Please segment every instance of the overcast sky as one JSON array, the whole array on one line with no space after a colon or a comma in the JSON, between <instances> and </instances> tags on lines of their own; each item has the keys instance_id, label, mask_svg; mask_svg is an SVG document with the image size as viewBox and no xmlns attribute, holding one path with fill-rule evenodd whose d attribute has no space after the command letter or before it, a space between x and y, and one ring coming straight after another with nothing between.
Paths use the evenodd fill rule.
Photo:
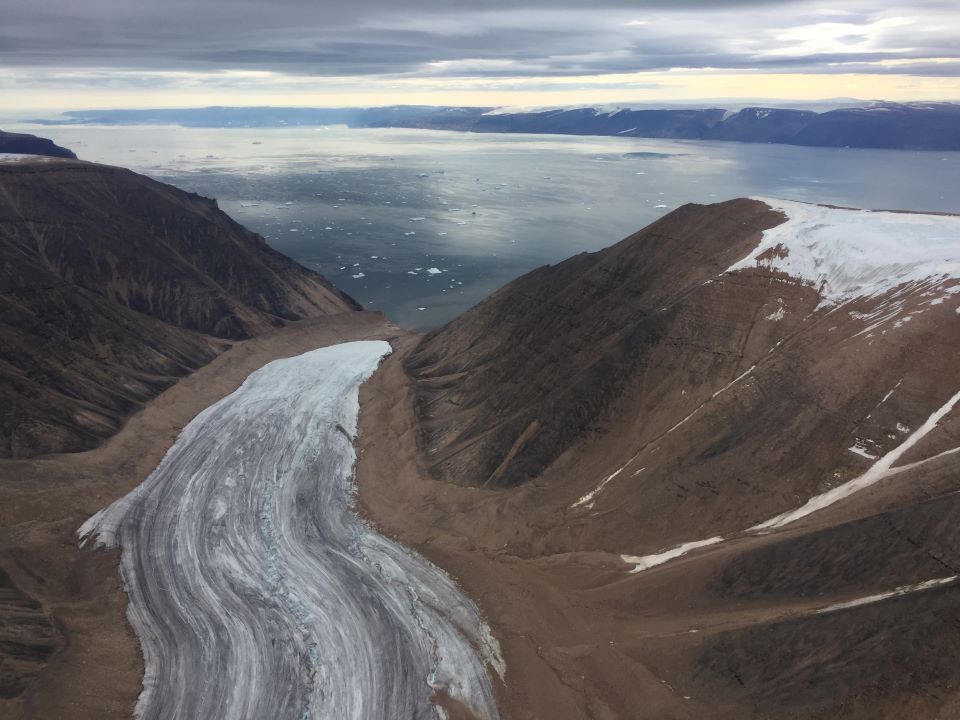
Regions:
<instances>
[{"instance_id":1,"label":"overcast sky","mask_svg":"<svg viewBox=\"0 0 960 720\"><path fill-rule=\"evenodd\" d=\"M959 99L960 90L960 4L957 0L918 0L909 4L887 0L777 1L645 0L229 0L0 0L0 103L4 109L239 104L344 105L415 103L494 105L536 105L722 98L810 98Z\"/></svg>"}]
</instances>

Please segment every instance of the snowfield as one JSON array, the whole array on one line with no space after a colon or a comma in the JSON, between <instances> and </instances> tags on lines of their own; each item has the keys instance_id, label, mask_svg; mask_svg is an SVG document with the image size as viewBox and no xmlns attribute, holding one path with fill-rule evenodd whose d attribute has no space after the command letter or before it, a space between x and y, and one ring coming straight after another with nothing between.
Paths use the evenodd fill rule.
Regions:
<instances>
[{"instance_id":1,"label":"snowfield","mask_svg":"<svg viewBox=\"0 0 960 720\"><path fill-rule=\"evenodd\" d=\"M820 291L822 298L821 305L837 305L855 298L879 295L905 283L918 283L934 278L943 282L960 280L960 217L831 208L819 205L765 198L754 198L785 214L787 221L764 232L762 239L753 252L730 267L727 272L759 267L780 271L806 282Z\"/></svg>"},{"instance_id":2,"label":"snowfield","mask_svg":"<svg viewBox=\"0 0 960 720\"><path fill-rule=\"evenodd\" d=\"M460 701L482 720L498 718L487 668L504 673L499 648L475 606L446 574L419 556L376 533L351 510L359 386L391 350L385 341L344 343L271 363L251 375L238 390L204 411L188 424L156 470L137 489L88 520L78 532L81 542L121 548L121 575L129 598L128 617L141 642L145 663L144 685L135 711L136 718L207 718L374 719L446 717L433 700L437 691Z\"/></svg>"}]
</instances>

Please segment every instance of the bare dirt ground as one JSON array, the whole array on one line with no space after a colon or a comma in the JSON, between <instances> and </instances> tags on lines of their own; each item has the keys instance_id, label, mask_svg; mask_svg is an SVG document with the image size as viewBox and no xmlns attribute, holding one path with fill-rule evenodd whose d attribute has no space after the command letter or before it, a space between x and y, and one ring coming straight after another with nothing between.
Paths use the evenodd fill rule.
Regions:
<instances>
[{"instance_id":1,"label":"bare dirt ground","mask_svg":"<svg viewBox=\"0 0 960 720\"><path fill-rule=\"evenodd\" d=\"M511 554L496 527L501 517L510 515L508 494L439 482L426 476L419 465L411 386L400 363L418 337L412 336L395 343L395 353L362 388L357 474L361 510L384 533L415 549L453 575L486 614L503 650L507 668L505 682L497 687L503 716L516 720L538 718L698 718L690 706L633 656L620 650L617 623L604 622L584 600L591 586L601 585L619 570L598 554L597 562L575 557L522 558ZM537 527L518 528L513 522L503 524L518 533L537 534ZM526 495L515 502L531 502L529 491Z\"/></svg>"},{"instance_id":2,"label":"bare dirt ground","mask_svg":"<svg viewBox=\"0 0 960 720\"><path fill-rule=\"evenodd\" d=\"M257 338L235 344L233 348L157 397L107 442L93 451L0 463L0 648L0 690L0 718L88 719L130 718L141 686L142 663L137 642L125 620L126 597L119 583L116 553L78 551L74 532L84 520L140 483L154 469L183 426L199 412L235 389L252 371L277 358L293 356L318 347L351 340L394 338L401 332L378 313L351 313L294 324Z\"/></svg>"},{"instance_id":3,"label":"bare dirt ground","mask_svg":"<svg viewBox=\"0 0 960 720\"><path fill-rule=\"evenodd\" d=\"M410 335L394 342L395 352L361 389L357 476L361 511L386 535L418 551L455 577L483 611L502 647L508 671L497 689L503 716L513 720L594 718L743 720L749 718L785 720L841 718L902 719L958 717L953 664L960 641L955 610L960 588L954 585L840 612L821 612L825 607L930 578L958 575L954 526L960 517L955 468L949 457L928 463L897 488L892 482L769 535L733 534L728 541L638 574L630 574L618 554L569 542L566 550L546 540L566 528L564 513L556 511L557 498L574 498L613 451L602 442L577 454L580 464L514 489L465 487L428 476L429 459L420 450L411 381L401 365L418 338ZM690 538L709 536L696 520L674 517ZM591 517L594 533L604 533L606 515Z\"/></svg>"}]
</instances>

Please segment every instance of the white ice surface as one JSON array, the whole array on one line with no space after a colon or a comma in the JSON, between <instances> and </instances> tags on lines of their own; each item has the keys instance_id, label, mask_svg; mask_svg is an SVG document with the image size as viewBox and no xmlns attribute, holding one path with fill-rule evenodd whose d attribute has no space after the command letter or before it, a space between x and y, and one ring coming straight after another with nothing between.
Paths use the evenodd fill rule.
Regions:
<instances>
[{"instance_id":1,"label":"white ice surface","mask_svg":"<svg viewBox=\"0 0 960 720\"><path fill-rule=\"evenodd\" d=\"M465 704L479 720L498 718L487 667L504 673L499 647L475 606L446 574L420 556L380 535L352 511L352 500L359 385L391 350L388 342L368 341L339 344L268 364L251 375L238 390L202 412L187 425L155 471L139 487L84 523L78 532L81 542L121 548L121 574L128 597L128 618L141 643L145 667L144 684L134 715L157 720L208 718L295 718L299 720L383 720L442 717L431 696L439 690Z\"/></svg>"},{"instance_id":2,"label":"white ice surface","mask_svg":"<svg viewBox=\"0 0 960 720\"><path fill-rule=\"evenodd\" d=\"M759 244L749 255L731 266L727 272L759 267L777 270L804 281L820 291L823 304L838 304L854 298L878 295L902 284L938 278L943 281L960 278L960 217L830 208L818 205L766 198L754 198L787 215L788 221L765 231ZM769 252L772 256L760 261L759 256Z\"/></svg>"}]
</instances>

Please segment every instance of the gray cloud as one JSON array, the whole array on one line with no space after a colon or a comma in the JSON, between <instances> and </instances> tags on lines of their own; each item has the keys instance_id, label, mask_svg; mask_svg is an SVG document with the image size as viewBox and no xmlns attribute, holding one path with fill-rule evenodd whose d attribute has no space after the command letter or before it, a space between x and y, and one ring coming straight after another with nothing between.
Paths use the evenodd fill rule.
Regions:
<instances>
[{"instance_id":1,"label":"gray cloud","mask_svg":"<svg viewBox=\"0 0 960 720\"><path fill-rule=\"evenodd\" d=\"M160 71L263 70L318 77L380 75L456 77L548 77L704 68L771 71L904 73L922 75L953 75L958 63L934 62L936 58L960 58L960 10L954 0L924 0L910 4L879 0L835 0L829 4L807 0L745 0L721 3L714 0L603 0L598 4L577 0L487 0L433 0L332 2L328 0L237 0L228 4L220 0L38 0L0 0L0 65L9 68L104 69ZM880 62L891 60L917 62L893 67Z\"/></svg>"}]
</instances>

